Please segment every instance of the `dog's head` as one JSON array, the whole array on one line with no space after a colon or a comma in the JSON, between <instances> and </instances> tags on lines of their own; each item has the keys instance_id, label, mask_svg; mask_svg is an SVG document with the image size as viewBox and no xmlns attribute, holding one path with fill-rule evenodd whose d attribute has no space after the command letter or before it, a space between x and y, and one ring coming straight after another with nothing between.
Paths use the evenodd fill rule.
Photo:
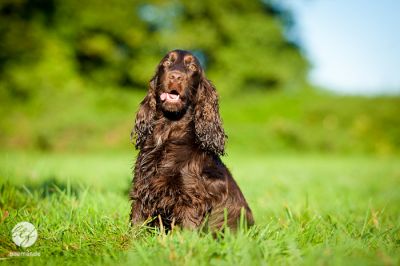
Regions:
<instances>
[{"instance_id":1,"label":"dog's head","mask_svg":"<svg viewBox=\"0 0 400 266\"><path fill-rule=\"evenodd\" d=\"M179 119L189 108L193 111L194 131L196 135L196 141L204 150L218 154L224 154L225 134L222 127L222 122L219 115L218 98L215 88L206 77L198 59L191 52L180 50L174 50L166 54L157 67L155 75L150 81L148 93L141 103L139 110L136 116L135 126L132 135L136 137L136 147L141 148L148 136L153 133L153 124L158 110L168 119Z\"/></svg>"},{"instance_id":2,"label":"dog's head","mask_svg":"<svg viewBox=\"0 0 400 266\"><path fill-rule=\"evenodd\" d=\"M166 113L177 113L184 112L187 107L195 101L196 92L203 77L203 71L197 58L187 51L175 50L170 52L163 58L158 66L156 73L154 77L157 81L155 92L160 108Z\"/></svg>"}]
</instances>

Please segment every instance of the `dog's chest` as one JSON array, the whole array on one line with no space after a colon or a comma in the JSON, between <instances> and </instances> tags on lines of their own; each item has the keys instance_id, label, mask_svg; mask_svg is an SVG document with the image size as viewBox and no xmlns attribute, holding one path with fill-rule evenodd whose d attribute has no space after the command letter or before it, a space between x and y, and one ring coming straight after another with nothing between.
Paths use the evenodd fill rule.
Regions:
<instances>
[{"instance_id":1,"label":"dog's chest","mask_svg":"<svg viewBox=\"0 0 400 266\"><path fill-rule=\"evenodd\" d=\"M189 154L182 156L182 154L176 155L166 152L161 155L155 166L155 170L152 176L147 179L148 199L150 204L159 208L164 208L168 206L174 206L181 203L189 203L195 201L198 196L200 191L204 191L204 183L200 175L199 170L191 159L191 155Z\"/></svg>"},{"instance_id":2,"label":"dog's chest","mask_svg":"<svg viewBox=\"0 0 400 266\"><path fill-rule=\"evenodd\" d=\"M143 152L139 157L136 168L138 169L135 184L136 189L135 194L137 199L140 199L145 208L147 213L152 216L160 212L175 213L176 206L188 206L197 205L204 201L204 195L208 194L205 188L205 183L201 175L202 171L201 166L202 155L197 150L193 148L193 141L183 138L174 138L167 141L160 145L155 143L152 149Z\"/></svg>"}]
</instances>

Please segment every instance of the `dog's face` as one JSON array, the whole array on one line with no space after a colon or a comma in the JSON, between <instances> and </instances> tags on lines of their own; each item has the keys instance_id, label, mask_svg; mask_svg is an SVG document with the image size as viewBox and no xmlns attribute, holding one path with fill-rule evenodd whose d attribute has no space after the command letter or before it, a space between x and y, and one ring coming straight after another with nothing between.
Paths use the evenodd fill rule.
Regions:
<instances>
[{"instance_id":1,"label":"dog's face","mask_svg":"<svg viewBox=\"0 0 400 266\"><path fill-rule=\"evenodd\" d=\"M189 52L181 50L175 50L168 53L161 61L158 67L157 75L158 77L156 88L156 95L158 104L164 112L175 113L179 113L188 107L193 102L201 79L202 69L200 64L196 57Z\"/></svg>"}]
</instances>

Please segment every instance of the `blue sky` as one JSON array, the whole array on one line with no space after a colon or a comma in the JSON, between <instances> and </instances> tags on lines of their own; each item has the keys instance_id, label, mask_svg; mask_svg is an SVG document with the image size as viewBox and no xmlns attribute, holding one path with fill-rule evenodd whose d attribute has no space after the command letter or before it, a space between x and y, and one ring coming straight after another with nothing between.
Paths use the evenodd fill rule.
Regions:
<instances>
[{"instance_id":1,"label":"blue sky","mask_svg":"<svg viewBox=\"0 0 400 266\"><path fill-rule=\"evenodd\" d=\"M340 92L352 94L373 94L400 93L400 0L383 0L377 1L359 0L285 0L294 12L301 41L308 57L313 66L309 79L316 84Z\"/></svg>"}]
</instances>

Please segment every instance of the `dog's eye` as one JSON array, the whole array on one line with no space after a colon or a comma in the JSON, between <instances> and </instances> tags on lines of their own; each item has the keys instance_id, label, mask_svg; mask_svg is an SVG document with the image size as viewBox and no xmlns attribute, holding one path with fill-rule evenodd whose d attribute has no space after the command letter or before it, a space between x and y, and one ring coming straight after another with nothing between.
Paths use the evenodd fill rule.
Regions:
<instances>
[{"instance_id":1,"label":"dog's eye","mask_svg":"<svg viewBox=\"0 0 400 266\"><path fill-rule=\"evenodd\" d=\"M167 60L163 62L163 66L167 67L171 65L173 63L171 61Z\"/></svg>"},{"instance_id":2,"label":"dog's eye","mask_svg":"<svg viewBox=\"0 0 400 266\"><path fill-rule=\"evenodd\" d=\"M196 71L197 70L197 66L195 64L191 64L187 67L192 71Z\"/></svg>"}]
</instances>

